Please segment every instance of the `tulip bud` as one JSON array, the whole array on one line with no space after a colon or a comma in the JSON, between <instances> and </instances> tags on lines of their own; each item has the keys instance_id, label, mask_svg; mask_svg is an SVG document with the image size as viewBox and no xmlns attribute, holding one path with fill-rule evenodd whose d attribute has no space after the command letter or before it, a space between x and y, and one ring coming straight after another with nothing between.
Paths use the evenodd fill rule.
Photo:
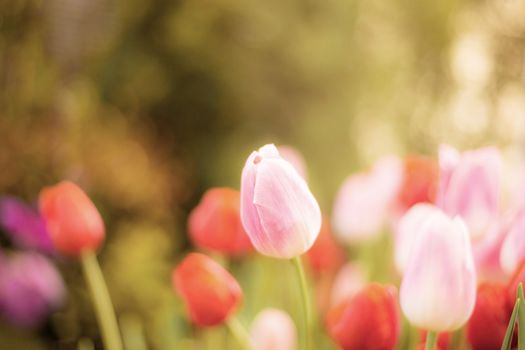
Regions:
<instances>
[{"instance_id":1,"label":"tulip bud","mask_svg":"<svg viewBox=\"0 0 525 350\"><path fill-rule=\"evenodd\" d=\"M473 310L476 293L476 275L468 230L460 218L451 219L443 213L438 211L430 216L419 231L413 244L405 273L402 281L400 298L402 310L410 322L420 328L431 331L438 332L455 330L463 325L469 318Z\"/></svg>"},{"instance_id":2,"label":"tulip bud","mask_svg":"<svg viewBox=\"0 0 525 350\"><path fill-rule=\"evenodd\" d=\"M252 324L250 332L250 336L252 343L252 350L297 350L297 337L296 328L294 323L288 314L280 310L268 308L258 313Z\"/></svg>"},{"instance_id":3,"label":"tulip bud","mask_svg":"<svg viewBox=\"0 0 525 350\"><path fill-rule=\"evenodd\" d=\"M238 191L227 188L214 188L209 190L205 193L197 207L191 212L188 222L188 228L190 236L196 246L229 255L241 255L250 252L253 248L249 238L245 232L240 220L240 195Z\"/></svg>"},{"instance_id":4,"label":"tulip bud","mask_svg":"<svg viewBox=\"0 0 525 350\"><path fill-rule=\"evenodd\" d=\"M413 244L419 234L422 227L429 217L431 217L433 213L441 211L438 208L430 204L424 203L419 203L410 208L401 218L397 224L395 242L395 262L398 273L403 274L406 269Z\"/></svg>"},{"instance_id":5,"label":"tulip bud","mask_svg":"<svg viewBox=\"0 0 525 350\"><path fill-rule=\"evenodd\" d=\"M327 326L329 334L334 341L344 350L390 350L394 349L398 339L400 331L400 322L397 304L397 299L395 287L391 286L383 286L373 282L365 287L353 297L340 304L329 312L327 319Z\"/></svg>"},{"instance_id":6,"label":"tulip bud","mask_svg":"<svg viewBox=\"0 0 525 350\"><path fill-rule=\"evenodd\" d=\"M402 165L398 158L387 157L378 161L370 171L351 175L343 183L339 190L334 204L332 221L334 230L342 241L352 244L361 243L373 239L379 235L382 229L392 216L395 203L402 179Z\"/></svg>"},{"instance_id":7,"label":"tulip bud","mask_svg":"<svg viewBox=\"0 0 525 350\"><path fill-rule=\"evenodd\" d=\"M404 174L403 181L399 195L399 200L401 207L407 209L416 204L424 202L429 203L433 203L435 198L438 181L439 171L437 162L433 159L421 156L409 156L404 161Z\"/></svg>"},{"instance_id":8,"label":"tulip bud","mask_svg":"<svg viewBox=\"0 0 525 350\"><path fill-rule=\"evenodd\" d=\"M105 236L105 231L104 224L100 215L93 203L83 191L76 185L67 181L63 181L56 185L45 188L40 192L39 201L41 213L45 220L48 231L55 247L58 251L64 254L74 256L78 256L84 251L96 251L103 241Z\"/></svg>"},{"instance_id":9,"label":"tulip bud","mask_svg":"<svg viewBox=\"0 0 525 350\"><path fill-rule=\"evenodd\" d=\"M278 258L290 258L298 256L309 250L318 236L321 225L321 214L319 206L304 180L297 172L292 165L283 159L274 145L266 145L250 155L242 171L241 192L241 221L254 246L261 254Z\"/></svg>"},{"instance_id":10,"label":"tulip bud","mask_svg":"<svg viewBox=\"0 0 525 350\"><path fill-rule=\"evenodd\" d=\"M290 146L284 145L278 146L278 151L280 155L284 160L288 161L305 180L307 179L307 175L306 166L304 159L300 152L294 148Z\"/></svg>"},{"instance_id":11,"label":"tulip bud","mask_svg":"<svg viewBox=\"0 0 525 350\"><path fill-rule=\"evenodd\" d=\"M477 239L485 235L497 218L499 211L500 183L502 163L500 152L495 148L484 148L459 154L456 150L449 146L443 145L440 149L440 156L441 177L437 202L439 207L452 216L460 215L469 228L472 239Z\"/></svg>"},{"instance_id":12,"label":"tulip bud","mask_svg":"<svg viewBox=\"0 0 525 350\"><path fill-rule=\"evenodd\" d=\"M467 339L473 350L495 350L500 349L503 342L512 311L512 304L508 302L506 289L504 285L495 283L483 283L478 288L476 302L472 315L467 324L466 333Z\"/></svg>"},{"instance_id":13,"label":"tulip bud","mask_svg":"<svg viewBox=\"0 0 525 350\"><path fill-rule=\"evenodd\" d=\"M198 253L190 253L184 259L174 270L172 276L172 280L174 288L182 298L185 304L191 320L195 325L204 327L217 325L221 323L229 317L236 309L242 298L242 291L238 283L233 276L220 265L205 255Z\"/></svg>"},{"instance_id":14,"label":"tulip bud","mask_svg":"<svg viewBox=\"0 0 525 350\"><path fill-rule=\"evenodd\" d=\"M57 269L42 255L35 253L18 253L2 259L2 265L0 268L0 313L6 318L16 325L30 327L35 326L42 322L45 318L61 304L65 295L65 289L63 281Z\"/></svg>"},{"instance_id":15,"label":"tulip bud","mask_svg":"<svg viewBox=\"0 0 525 350\"><path fill-rule=\"evenodd\" d=\"M307 259L313 271L317 273L330 272L337 270L344 262L345 258L345 251L337 242L332 235L329 222L325 219L323 219L321 229L318 237L311 249L306 253Z\"/></svg>"}]
</instances>

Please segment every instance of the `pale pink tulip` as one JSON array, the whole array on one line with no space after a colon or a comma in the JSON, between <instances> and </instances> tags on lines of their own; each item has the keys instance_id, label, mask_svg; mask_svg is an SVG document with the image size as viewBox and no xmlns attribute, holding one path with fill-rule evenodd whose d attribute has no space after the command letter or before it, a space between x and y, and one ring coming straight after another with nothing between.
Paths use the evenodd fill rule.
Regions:
<instances>
[{"instance_id":1,"label":"pale pink tulip","mask_svg":"<svg viewBox=\"0 0 525 350\"><path fill-rule=\"evenodd\" d=\"M306 180L307 178L307 171L305 162L303 157L301 153L296 149L291 146L286 145L278 146L278 151L282 158L292 164L299 174Z\"/></svg>"},{"instance_id":2,"label":"pale pink tulip","mask_svg":"<svg viewBox=\"0 0 525 350\"><path fill-rule=\"evenodd\" d=\"M366 274L360 266L352 262L348 262L340 268L334 280L330 297L330 304L333 308L345 300L354 296L367 282Z\"/></svg>"},{"instance_id":3,"label":"pale pink tulip","mask_svg":"<svg viewBox=\"0 0 525 350\"><path fill-rule=\"evenodd\" d=\"M499 152L496 148L490 147L469 151L459 154L457 150L447 145L441 145L439 153L441 171L437 202L438 206L451 216L460 215L469 228L472 240L479 239L488 232L497 220L500 209L500 196L501 190L500 181L502 169L502 160Z\"/></svg>"},{"instance_id":4,"label":"pale pink tulip","mask_svg":"<svg viewBox=\"0 0 525 350\"><path fill-rule=\"evenodd\" d=\"M451 219L445 214L439 211L429 216L419 231L412 247L409 260L401 286L400 301L403 312L412 324L423 329L438 332L455 330L462 326L468 319L472 313L474 307L476 295L476 274L468 230L463 221L458 217Z\"/></svg>"},{"instance_id":5,"label":"pale pink tulip","mask_svg":"<svg viewBox=\"0 0 525 350\"><path fill-rule=\"evenodd\" d=\"M426 221L436 212L441 212L441 210L435 206L427 203L419 203L410 208L400 219L397 224L395 242L395 253L394 255L396 267L399 273L403 274L406 269L410 255L412 247Z\"/></svg>"},{"instance_id":6,"label":"pale pink tulip","mask_svg":"<svg viewBox=\"0 0 525 350\"><path fill-rule=\"evenodd\" d=\"M525 208L519 212L517 214L511 225L508 233L503 243L500 253L500 264L503 270L507 275L511 275L525 258Z\"/></svg>"},{"instance_id":7,"label":"pale pink tulip","mask_svg":"<svg viewBox=\"0 0 525 350\"><path fill-rule=\"evenodd\" d=\"M313 244L319 233L321 225L321 213L318 203L310 191L307 184L291 164L283 159L274 145L265 145L250 155L242 171L241 190L241 221L254 246L261 254L278 258L291 258L305 253Z\"/></svg>"},{"instance_id":8,"label":"pale pink tulip","mask_svg":"<svg viewBox=\"0 0 525 350\"><path fill-rule=\"evenodd\" d=\"M297 339L296 328L292 320L288 314L283 311L276 309L268 308L258 313L252 324L250 332L250 337L252 345L252 350L293 350L297 349Z\"/></svg>"},{"instance_id":9,"label":"pale pink tulip","mask_svg":"<svg viewBox=\"0 0 525 350\"><path fill-rule=\"evenodd\" d=\"M403 164L398 158L388 157L378 161L370 171L351 175L343 183L339 190L334 204L332 221L334 229L339 238L348 243L358 243L370 240L380 234L383 227L392 217L396 200L403 178Z\"/></svg>"}]
</instances>

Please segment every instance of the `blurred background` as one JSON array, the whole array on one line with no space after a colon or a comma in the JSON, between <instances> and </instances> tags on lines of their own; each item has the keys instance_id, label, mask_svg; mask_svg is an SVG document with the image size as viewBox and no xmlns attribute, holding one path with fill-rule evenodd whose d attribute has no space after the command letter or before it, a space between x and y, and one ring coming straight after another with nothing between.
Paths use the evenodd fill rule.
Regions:
<instances>
[{"instance_id":1,"label":"blurred background","mask_svg":"<svg viewBox=\"0 0 525 350\"><path fill-rule=\"evenodd\" d=\"M19 197L30 203L35 201L41 188L67 178L78 183L87 191L103 215L107 228L107 242L99 256L124 332L144 340L151 349L184 348L185 337L191 332L170 286L170 269L191 247L186 234L186 216L210 186L239 187L241 170L248 153L266 143L291 144L302 152L307 162L310 184L324 211L329 213L336 190L346 175L370 164L381 155L418 153L434 155L439 144L445 141L461 149L489 144L500 146L507 158L522 161L525 137L525 0L447 0L427 2L400 0L251 1L217 0L140 1L136 0L17 0L0 2L0 193ZM78 264L56 259L68 288L65 305L36 328L16 327L5 321L0 322L0 344L7 349L77 349L87 338L100 342L92 310ZM263 305L282 306L297 316L277 283L262 292L256 288L271 271L279 271L279 264L263 258L251 258L248 263L231 267L248 291L241 315L248 322ZM202 341L212 343L225 337L224 329L207 332ZM11 241L2 237L3 250L13 249Z\"/></svg>"}]
</instances>

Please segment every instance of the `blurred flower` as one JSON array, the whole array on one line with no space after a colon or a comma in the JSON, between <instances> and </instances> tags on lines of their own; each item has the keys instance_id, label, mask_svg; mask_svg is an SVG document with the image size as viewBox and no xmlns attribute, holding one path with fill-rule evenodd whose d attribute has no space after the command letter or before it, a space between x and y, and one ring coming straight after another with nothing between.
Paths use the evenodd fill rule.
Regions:
<instances>
[{"instance_id":1,"label":"blurred flower","mask_svg":"<svg viewBox=\"0 0 525 350\"><path fill-rule=\"evenodd\" d=\"M420 232L423 225L432 214L440 210L433 205L425 203L421 203L413 206L403 215L397 224L395 242L395 262L398 273L403 274L406 269L413 244Z\"/></svg>"},{"instance_id":2,"label":"blurred flower","mask_svg":"<svg viewBox=\"0 0 525 350\"><path fill-rule=\"evenodd\" d=\"M190 253L184 259L174 270L172 276L172 280L174 288L182 298L185 304L191 320L195 325L204 327L218 325L228 318L235 310L239 304L242 298L242 291L238 283L233 276L220 265L205 255L198 253Z\"/></svg>"},{"instance_id":3,"label":"blurred flower","mask_svg":"<svg viewBox=\"0 0 525 350\"><path fill-rule=\"evenodd\" d=\"M441 145L439 153L441 173L440 178L440 185L436 204L451 216L460 215L468 227L473 240L483 237L498 218L500 207L500 183L502 163L501 156L497 149L489 147L466 152L459 154L457 150L447 145Z\"/></svg>"},{"instance_id":4,"label":"blurred flower","mask_svg":"<svg viewBox=\"0 0 525 350\"><path fill-rule=\"evenodd\" d=\"M512 311L512 305L507 298L507 290L503 284L493 283L482 283L478 288L474 310L467 324L466 333L466 337L473 350L499 350L503 341Z\"/></svg>"},{"instance_id":5,"label":"blurred flower","mask_svg":"<svg viewBox=\"0 0 525 350\"><path fill-rule=\"evenodd\" d=\"M468 229L460 218L452 219L438 210L428 217L420 229L413 244L405 273L402 281L400 297L402 310L413 325L423 329L438 332L455 330L463 325L469 318L473 310L476 293L476 275L469 237Z\"/></svg>"},{"instance_id":6,"label":"blurred flower","mask_svg":"<svg viewBox=\"0 0 525 350\"><path fill-rule=\"evenodd\" d=\"M348 243L358 243L372 239L381 233L381 230L387 221L392 218L392 213L402 180L402 164L399 159L392 157L387 157L378 161L370 171L351 175L345 179L337 194L334 205L332 221L335 232L342 240Z\"/></svg>"},{"instance_id":7,"label":"blurred flower","mask_svg":"<svg viewBox=\"0 0 525 350\"><path fill-rule=\"evenodd\" d=\"M37 253L16 253L11 256L3 257L0 268L0 313L6 318L15 324L28 327L36 326L46 318L48 314L60 306L65 296L65 289L63 281L59 273L53 265L43 256Z\"/></svg>"},{"instance_id":8,"label":"blurred flower","mask_svg":"<svg viewBox=\"0 0 525 350\"><path fill-rule=\"evenodd\" d=\"M502 244L500 254L500 262L502 270L508 275L512 274L525 258L525 238L524 234L525 230L525 208L518 212Z\"/></svg>"},{"instance_id":9,"label":"blurred flower","mask_svg":"<svg viewBox=\"0 0 525 350\"><path fill-rule=\"evenodd\" d=\"M418 203L424 202L433 203L435 198L438 183L439 171L437 162L433 159L427 157L413 155L404 159L403 180L399 195L399 200L401 208L405 210Z\"/></svg>"},{"instance_id":10,"label":"blurred flower","mask_svg":"<svg viewBox=\"0 0 525 350\"><path fill-rule=\"evenodd\" d=\"M45 188L40 192L39 201L40 208L42 215L45 219L48 231L55 247L59 251L64 254L74 256L79 256L84 250L96 250L104 240L105 234L104 224L98 211L87 195L75 184L64 180L57 185Z\"/></svg>"},{"instance_id":11,"label":"blurred flower","mask_svg":"<svg viewBox=\"0 0 525 350\"><path fill-rule=\"evenodd\" d=\"M53 250L52 242L46 229L45 222L36 209L13 197L3 197L0 201L0 225L4 228L16 245L23 248L34 249L48 253Z\"/></svg>"},{"instance_id":12,"label":"blurred flower","mask_svg":"<svg viewBox=\"0 0 525 350\"><path fill-rule=\"evenodd\" d=\"M297 334L294 322L286 312L277 309L267 308L258 313L253 322L250 331L250 337L252 341L252 350L293 350L297 349Z\"/></svg>"},{"instance_id":13,"label":"blurred flower","mask_svg":"<svg viewBox=\"0 0 525 350\"><path fill-rule=\"evenodd\" d=\"M448 350L450 342L451 334L450 332L442 332L438 334L437 344L436 349ZM421 342L424 344L426 341L427 336L428 332L426 331L422 331L421 334Z\"/></svg>"},{"instance_id":14,"label":"blurred flower","mask_svg":"<svg viewBox=\"0 0 525 350\"><path fill-rule=\"evenodd\" d=\"M238 191L228 188L212 188L205 193L197 207L194 208L189 217L188 224L189 235L196 246L229 255L241 255L249 252L253 250L253 246L240 221L240 195Z\"/></svg>"},{"instance_id":15,"label":"blurred flower","mask_svg":"<svg viewBox=\"0 0 525 350\"><path fill-rule=\"evenodd\" d=\"M277 147L280 155L284 160L288 161L305 180L307 179L307 175L306 166L304 159L301 153L296 149L291 146L286 145L282 145Z\"/></svg>"},{"instance_id":16,"label":"blurred flower","mask_svg":"<svg viewBox=\"0 0 525 350\"><path fill-rule=\"evenodd\" d=\"M331 232L329 221L325 218L323 218L320 232L318 237L311 249L306 254L307 259L313 271L317 273L332 272L336 270L344 263L345 257L345 251L334 238Z\"/></svg>"},{"instance_id":17,"label":"blurred flower","mask_svg":"<svg viewBox=\"0 0 525 350\"><path fill-rule=\"evenodd\" d=\"M330 299L330 305L335 306L352 297L365 286L367 280L365 273L358 264L352 262L348 262L341 267L336 276L333 283Z\"/></svg>"},{"instance_id":18,"label":"blurred flower","mask_svg":"<svg viewBox=\"0 0 525 350\"><path fill-rule=\"evenodd\" d=\"M242 172L241 191L241 220L255 248L262 254L278 258L291 258L302 254L311 248L319 233L321 225L321 213L318 203L310 191L305 181L297 172L292 165L280 157L278 150L274 145L266 145L251 154L247 160Z\"/></svg>"},{"instance_id":19,"label":"blurred flower","mask_svg":"<svg viewBox=\"0 0 525 350\"><path fill-rule=\"evenodd\" d=\"M340 304L329 312L326 322L329 334L334 341L344 350L390 350L394 349L398 339L400 331L400 321L397 303L397 295L395 287L391 286L383 286L376 283L373 283L366 286L353 297Z\"/></svg>"}]
</instances>

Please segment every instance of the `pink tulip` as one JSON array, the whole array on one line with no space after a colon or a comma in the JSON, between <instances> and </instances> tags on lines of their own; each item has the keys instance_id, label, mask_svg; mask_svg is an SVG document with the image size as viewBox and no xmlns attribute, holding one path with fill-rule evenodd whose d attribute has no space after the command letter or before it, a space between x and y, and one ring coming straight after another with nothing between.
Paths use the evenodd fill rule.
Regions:
<instances>
[{"instance_id":1,"label":"pink tulip","mask_svg":"<svg viewBox=\"0 0 525 350\"><path fill-rule=\"evenodd\" d=\"M410 255L401 286L400 300L402 309L409 321L416 326L423 329L436 332L449 331L459 328L466 322L472 313L474 307L476 295L476 274L468 230L461 218L450 219L445 213L437 211L428 217L419 231L411 249Z\"/></svg>"},{"instance_id":2,"label":"pink tulip","mask_svg":"<svg viewBox=\"0 0 525 350\"><path fill-rule=\"evenodd\" d=\"M269 308L259 312L252 324L250 332L250 336L252 343L252 350L293 350L297 349L297 339L296 328L292 320L288 314L280 310Z\"/></svg>"},{"instance_id":3,"label":"pink tulip","mask_svg":"<svg viewBox=\"0 0 525 350\"><path fill-rule=\"evenodd\" d=\"M395 242L395 262L398 273L403 274L406 269L410 255L412 247L420 232L423 226L434 213L442 211L433 205L425 203L419 203L410 208L401 218L397 224Z\"/></svg>"},{"instance_id":4,"label":"pink tulip","mask_svg":"<svg viewBox=\"0 0 525 350\"><path fill-rule=\"evenodd\" d=\"M465 152L461 154L451 146L441 145L439 155L441 172L437 203L446 213L452 216L458 215L462 217L469 229L472 239L477 240L487 233L498 217L500 208L500 181L502 169L502 162L500 152L495 148L489 147Z\"/></svg>"},{"instance_id":5,"label":"pink tulip","mask_svg":"<svg viewBox=\"0 0 525 350\"><path fill-rule=\"evenodd\" d=\"M300 152L296 149L290 146L286 145L282 145L278 147L279 154L282 158L290 163L302 177L306 180L307 176L306 165L303 157Z\"/></svg>"},{"instance_id":6,"label":"pink tulip","mask_svg":"<svg viewBox=\"0 0 525 350\"><path fill-rule=\"evenodd\" d=\"M336 197L332 220L334 229L342 241L349 243L358 243L372 239L381 233L383 227L391 217L400 187L403 180L403 164L398 158L388 157L378 161L370 171L351 175L343 183Z\"/></svg>"},{"instance_id":7,"label":"pink tulip","mask_svg":"<svg viewBox=\"0 0 525 350\"><path fill-rule=\"evenodd\" d=\"M254 246L261 254L278 258L291 258L305 253L313 244L319 233L321 225L321 213L318 203L310 191L307 184L291 164L283 159L274 145L266 145L251 154L247 160L242 172L241 189L241 221Z\"/></svg>"},{"instance_id":8,"label":"pink tulip","mask_svg":"<svg viewBox=\"0 0 525 350\"><path fill-rule=\"evenodd\" d=\"M360 266L352 262L348 262L340 268L334 280L330 297L330 305L334 307L346 300L352 297L360 290L364 287L367 281L366 274Z\"/></svg>"},{"instance_id":9,"label":"pink tulip","mask_svg":"<svg viewBox=\"0 0 525 350\"><path fill-rule=\"evenodd\" d=\"M516 216L511 225L507 235L504 240L502 246L500 253L500 263L503 271L508 275L512 274L525 258L525 209L522 209Z\"/></svg>"}]
</instances>

